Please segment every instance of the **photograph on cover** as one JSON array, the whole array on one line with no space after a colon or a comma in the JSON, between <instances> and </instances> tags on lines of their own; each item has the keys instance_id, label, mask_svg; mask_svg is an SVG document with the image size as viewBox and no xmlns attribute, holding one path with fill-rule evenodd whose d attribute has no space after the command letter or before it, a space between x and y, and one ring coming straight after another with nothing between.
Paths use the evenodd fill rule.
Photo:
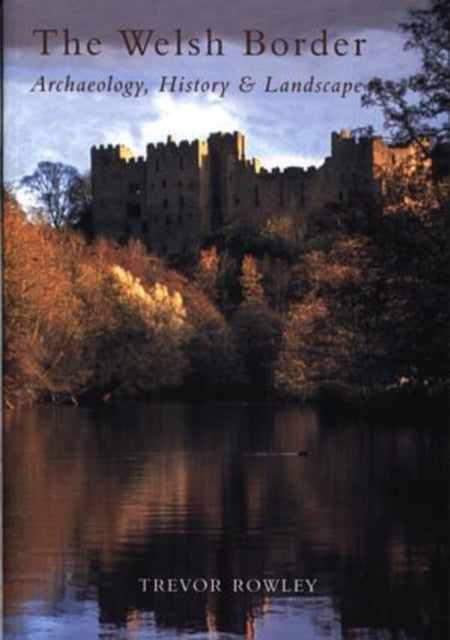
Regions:
<instances>
[{"instance_id":1,"label":"photograph on cover","mask_svg":"<svg viewBox=\"0 0 450 640\"><path fill-rule=\"evenodd\" d=\"M447 531L448 487L445 470L450 382L448 285L450 274L449 0L318 0L312 4L288 0L127 0L7 0L4 9L3 357L4 631L5 640L207 640L445 640L447 636Z\"/></svg>"}]
</instances>

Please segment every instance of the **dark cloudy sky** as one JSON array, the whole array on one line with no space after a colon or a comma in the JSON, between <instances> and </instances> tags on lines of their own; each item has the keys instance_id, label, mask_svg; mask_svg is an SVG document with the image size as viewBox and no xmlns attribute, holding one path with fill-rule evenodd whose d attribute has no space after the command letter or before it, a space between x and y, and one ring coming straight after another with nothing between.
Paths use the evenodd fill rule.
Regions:
<instances>
[{"instance_id":1,"label":"dark cloudy sky","mask_svg":"<svg viewBox=\"0 0 450 640\"><path fill-rule=\"evenodd\" d=\"M94 144L123 142L142 155L146 142L164 140L169 133L177 139L203 137L212 131L240 129L247 134L250 155L260 156L265 166L320 163L329 151L329 137L332 130L372 123L381 132L383 119L375 109L361 109L359 96L288 94L266 94L263 89L267 75L273 75L275 82L307 80L313 75L316 81L364 82L372 76L395 77L410 74L419 63L412 53L403 51L404 37L396 25L407 18L409 9L424 5L416 0L148 0L5 0L5 178L12 179L31 171L40 159L60 160L86 170L89 165L89 147ZM367 38L362 57L271 56L248 57L242 56L242 29L261 29L269 37L314 38L323 28L327 28L331 37ZM153 29L170 38L178 26L187 37L202 35L206 27L224 39L226 55L221 57L156 56L128 57L117 33L118 29ZM144 81L149 90L147 96L132 98L102 94L31 93L30 89L43 74L46 81L64 79L69 74L73 80L102 80L112 74L117 81ZM54 48L50 56L40 56L38 42L32 34L33 29L66 27L82 41L94 36L102 39L102 54L94 58L89 56L67 57ZM161 75L213 81L229 81L231 87L223 99L212 94L167 94L158 91ZM238 78L249 74L256 82L255 91L245 95L237 90Z\"/></svg>"}]
</instances>

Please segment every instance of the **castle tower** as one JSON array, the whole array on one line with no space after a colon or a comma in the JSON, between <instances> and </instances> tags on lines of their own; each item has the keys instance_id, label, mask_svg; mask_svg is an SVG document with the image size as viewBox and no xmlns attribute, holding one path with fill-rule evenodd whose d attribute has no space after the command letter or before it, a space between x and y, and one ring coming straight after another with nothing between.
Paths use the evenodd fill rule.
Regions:
<instances>
[{"instance_id":1,"label":"castle tower","mask_svg":"<svg viewBox=\"0 0 450 640\"><path fill-rule=\"evenodd\" d=\"M210 158L211 222L212 229L216 229L231 222L233 218L233 205L235 188L236 172L239 165L245 164L246 159L245 152L245 137L241 132L228 133L224 134L220 132L209 135L208 142L209 154Z\"/></svg>"},{"instance_id":2,"label":"castle tower","mask_svg":"<svg viewBox=\"0 0 450 640\"><path fill-rule=\"evenodd\" d=\"M133 237L141 237L144 241L148 232L148 223L146 219L145 202L146 185L145 164L142 157L135 158L132 151L124 145L92 147L91 152L93 208L93 219L94 233L100 232L120 243L124 243Z\"/></svg>"},{"instance_id":3,"label":"castle tower","mask_svg":"<svg viewBox=\"0 0 450 640\"><path fill-rule=\"evenodd\" d=\"M151 144L147 145L147 187L146 206L150 223L150 245L153 250L165 256L197 253L201 237L208 232L207 192L208 188L208 155L207 142L200 140L192 142L183 141L178 144L169 136L166 143Z\"/></svg>"}]
</instances>

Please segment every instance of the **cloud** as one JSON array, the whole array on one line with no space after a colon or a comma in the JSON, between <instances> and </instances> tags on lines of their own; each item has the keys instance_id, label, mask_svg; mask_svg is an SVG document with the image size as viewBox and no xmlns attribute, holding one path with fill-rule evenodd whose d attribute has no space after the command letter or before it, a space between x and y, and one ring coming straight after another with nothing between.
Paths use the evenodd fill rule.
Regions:
<instances>
[{"instance_id":1,"label":"cloud","mask_svg":"<svg viewBox=\"0 0 450 640\"><path fill-rule=\"evenodd\" d=\"M214 28L219 34L233 39L238 38L243 28L254 28L281 35L306 35L319 28L328 26L339 30L343 28L354 31L364 28L376 28L388 31L396 30L397 21L406 18L407 10L425 6L424 0L375 0L371 2L359 0L318 0L306 3L289 0L244 0L189 0L154 0L150 3L139 0L76 0L15 0L6 3L4 12L6 28L5 37L7 46L20 47L27 46L36 47L36 40L31 33L35 28L70 28L73 34L83 38L97 36L106 41L112 41L118 28L157 28L163 30L180 27L192 36L208 27Z\"/></svg>"},{"instance_id":2,"label":"cloud","mask_svg":"<svg viewBox=\"0 0 450 640\"><path fill-rule=\"evenodd\" d=\"M156 118L149 122L144 121L140 128L141 140L145 142L150 140L155 141L164 140L170 133L176 140L191 139L199 137L205 138L212 132L221 130L226 131L239 130L242 126L242 122L237 113L236 107L232 101L222 102L217 98L209 97L204 100L199 96L177 100L169 94L156 94L153 103L153 108L157 114Z\"/></svg>"},{"instance_id":3,"label":"cloud","mask_svg":"<svg viewBox=\"0 0 450 640\"><path fill-rule=\"evenodd\" d=\"M9 79L6 84L5 123L5 179L14 181L27 173L31 173L38 162L44 159L59 161L77 166L82 172L89 168L91 146L101 144L113 144L122 143L133 149L137 155L144 155L146 143L164 141L169 133L180 140L207 136L210 132L221 130L226 131L242 129L242 123L232 101L223 102L210 97L175 98L168 94L154 94L145 101L133 104L131 118L129 102L119 97L103 97L93 101L92 96L59 94L49 95L30 95L28 82Z\"/></svg>"},{"instance_id":4,"label":"cloud","mask_svg":"<svg viewBox=\"0 0 450 640\"><path fill-rule=\"evenodd\" d=\"M269 169L291 167L300 167L307 168L311 166L320 166L323 162L323 158L319 157L314 157L291 154L274 154L274 155L265 156L263 164L264 168Z\"/></svg>"},{"instance_id":5,"label":"cloud","mask_svg":"<svg viewBox=\"0 0 450 640\"><path fill-rule=\"evenodd\" d=\"M228 56L221 58L193 58L169 56L155 63L145 59L129 59L112 46L99 58L37 58L33 52L20 49L9 51L5 63L5 177L9 180L31 172L41 159L52 159L74 165L83 171L89 169L91 145L125 143L142 156L147 143L162 141L171 133L177 140L205 138L210 132L240 130L247 135L249 155L260 157L264 167L320 162L329 153L330 131L372 124L380 132L382 121L378 110L361 108L359 94L343 99L336 95L293 93L264 93L265 78L270 74L278 81L306 81L313 75L318 79L364 81L374 75L394 77L408 74L417 67L417 57L411 52L404 52L402 34L363 29L361 34L368 39L370 55L365 59L352 60L340 59L284 58L244 59L238 45L227 41ZM48 80L60 80L67 76L79 80L102 80L112 75L120 81L142 80L148 87L148 95L138 98L124 98L114 94L31 93L30 88L42 74ZM223 100L209 93L160 93L162 74L187 79L226 80L231 84ZM240 77L247 75L255 80L255 90L245 95L239 89Z\"/></svg>"}]
</instances>

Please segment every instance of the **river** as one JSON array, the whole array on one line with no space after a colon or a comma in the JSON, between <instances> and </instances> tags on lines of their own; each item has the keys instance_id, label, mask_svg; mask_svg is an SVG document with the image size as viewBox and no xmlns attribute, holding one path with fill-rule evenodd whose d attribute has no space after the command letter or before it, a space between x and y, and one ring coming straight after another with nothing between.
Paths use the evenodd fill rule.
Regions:
<instances>
[{"instance_id":1,"label":"river","mask_svg":"<svg viewBox=\"0 0 450 640\"><path fill-rule=\"evenodd\" d=\"M256 638L260 640L411 640L445 638L445 587L446 485L444 463L445 437L438 424L411 424L406 420L367 420L322 414L313 409L279 405L157 402L102 408L40 407L6 414L4 436L5 639L10 640L144 640Z\"/></svg>"}]
</instances>

